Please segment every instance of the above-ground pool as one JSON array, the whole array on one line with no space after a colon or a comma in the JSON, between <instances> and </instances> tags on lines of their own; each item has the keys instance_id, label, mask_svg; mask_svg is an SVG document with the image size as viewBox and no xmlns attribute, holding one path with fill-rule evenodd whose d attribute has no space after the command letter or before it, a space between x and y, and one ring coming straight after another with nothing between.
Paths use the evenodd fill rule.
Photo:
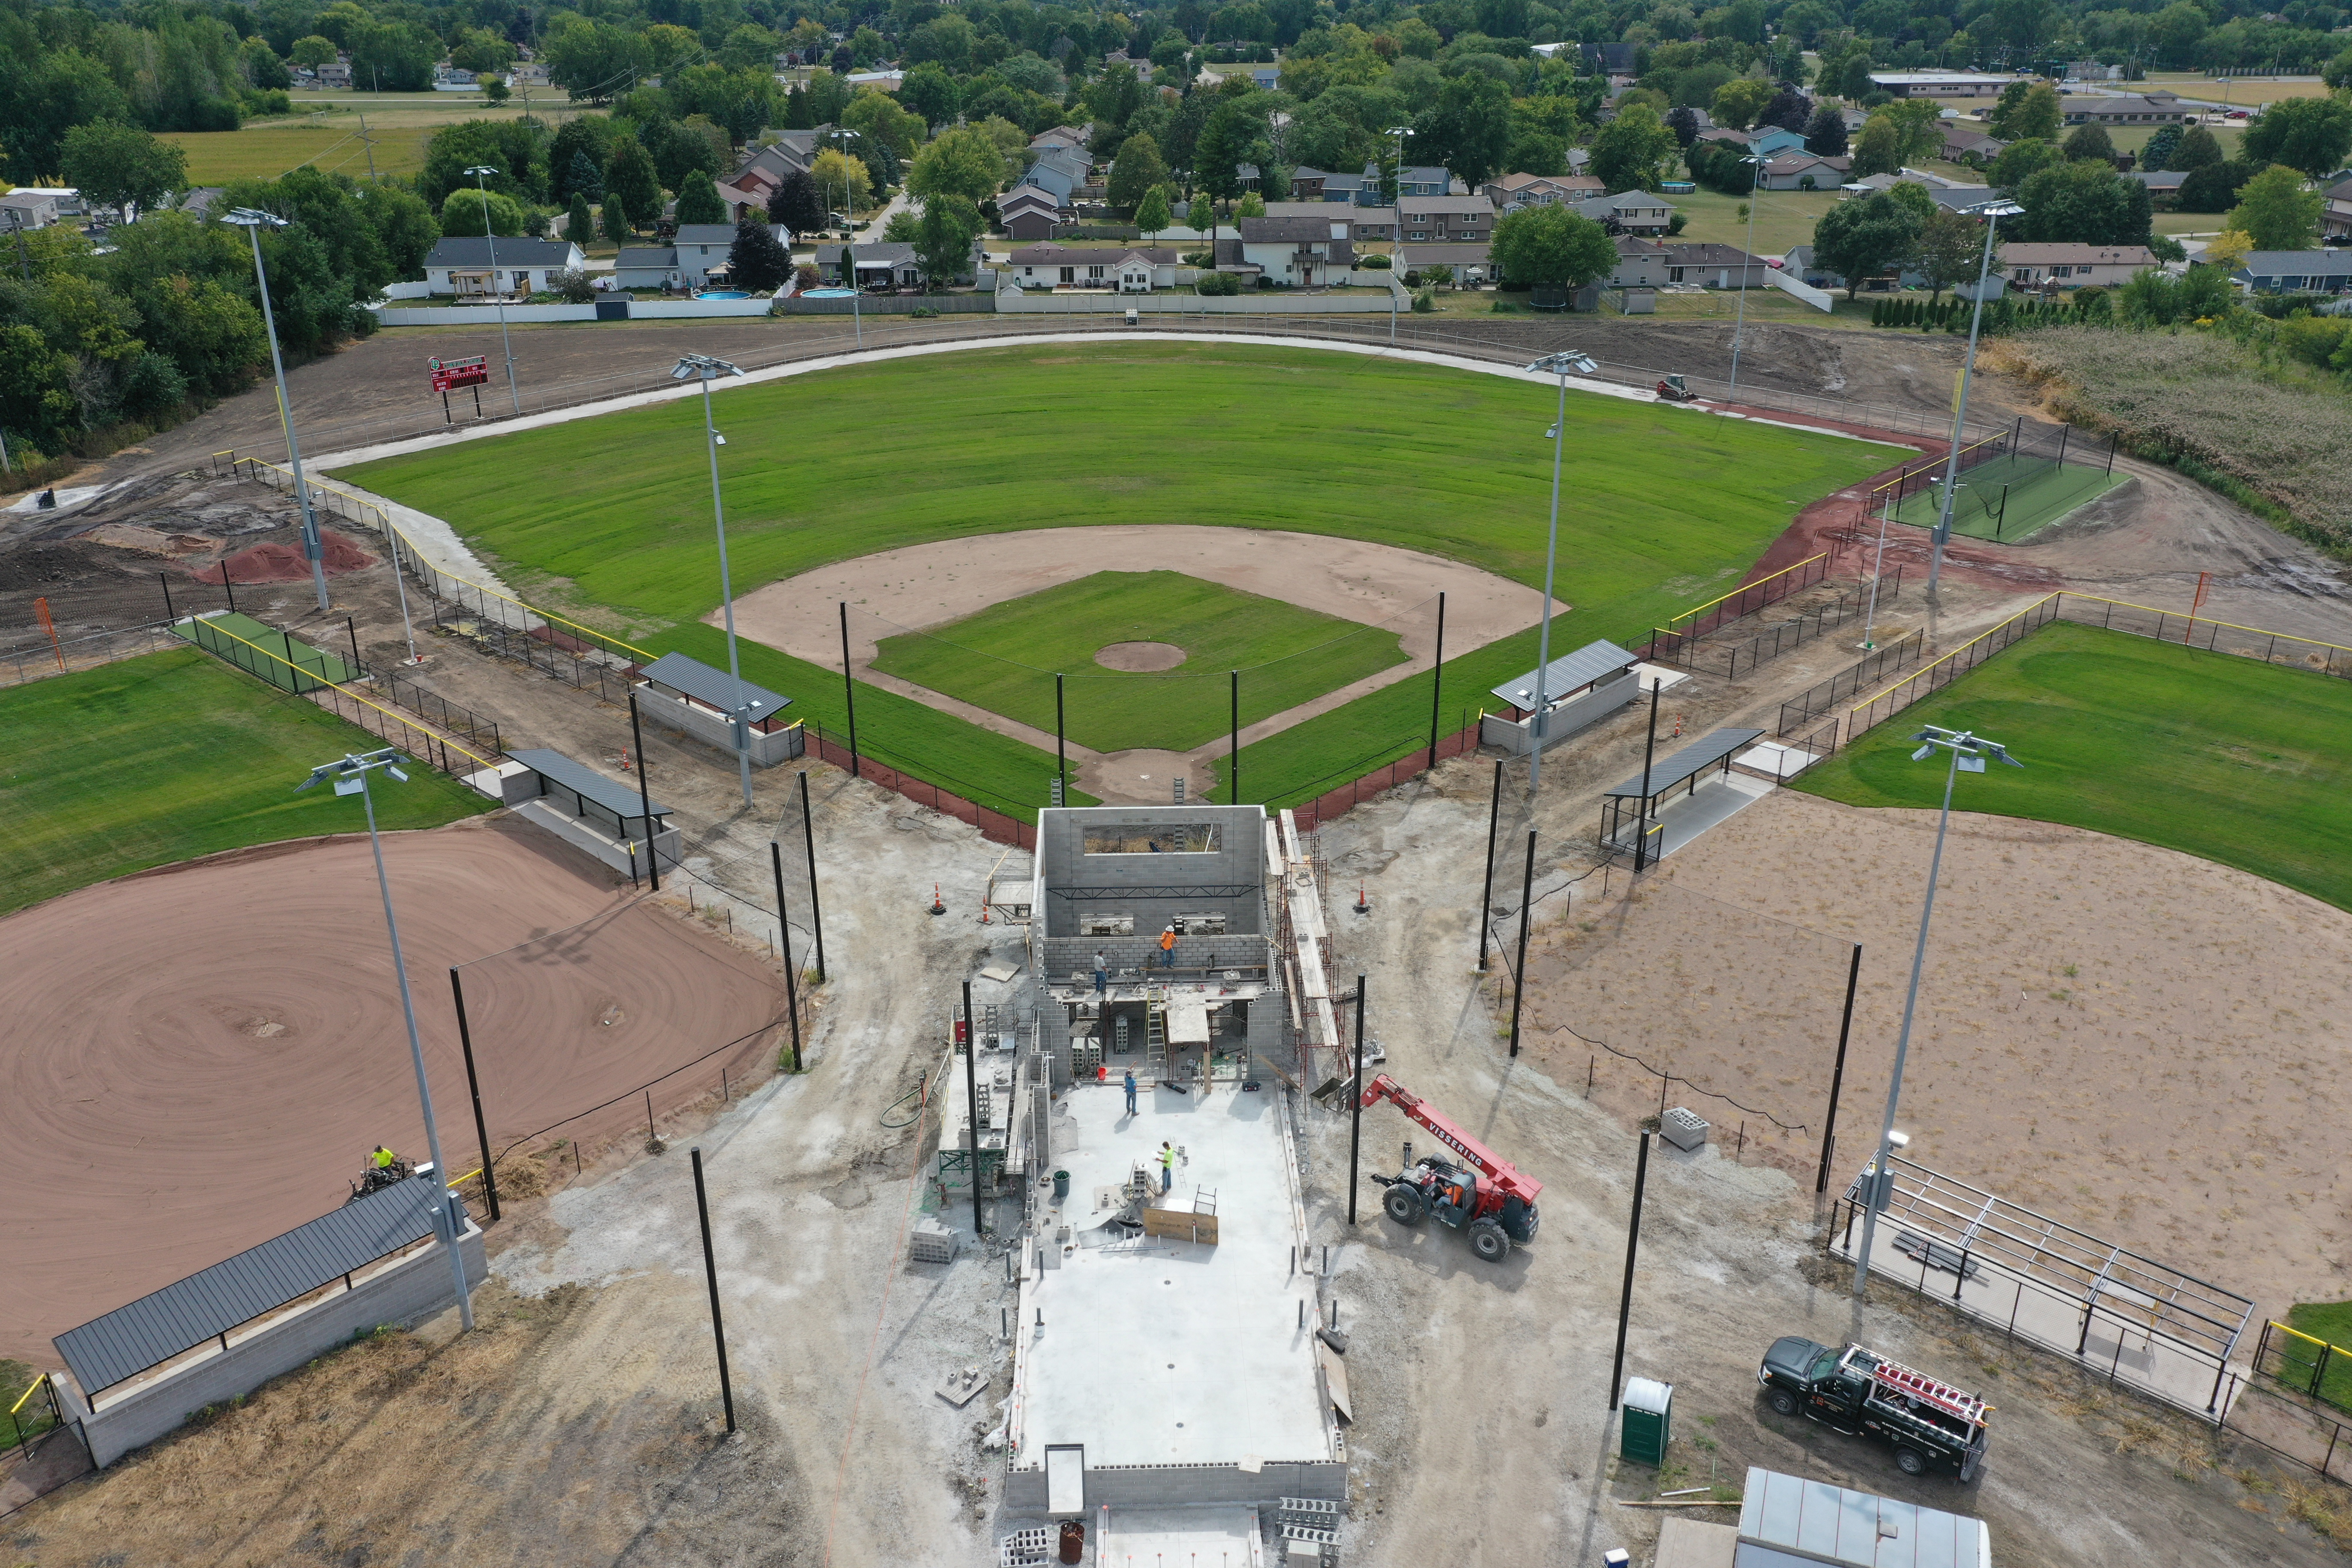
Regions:
<instances>
[{"instance_id":1,"label":"above-ground pool","mask_svg":"<svg viewBox=\"0 0 2352 1568\"><path fill-rule=\"evenodd\" d=\"M751 297L748 291L729 289L707 289L695 296L699 299L731 300L748 299Z\"/></svg>"},{"instance_id":2,"label":"above-ground pool","mask_svg":"<svg viewBox=\"0 0 2352 1568\"><path fill-rule=\"evenodd\" d=\"M856 290L845 287L837 288L824 288L803 290L801 297L815 299L850 298L856 296Z\"/></svg>"}]
</instances>

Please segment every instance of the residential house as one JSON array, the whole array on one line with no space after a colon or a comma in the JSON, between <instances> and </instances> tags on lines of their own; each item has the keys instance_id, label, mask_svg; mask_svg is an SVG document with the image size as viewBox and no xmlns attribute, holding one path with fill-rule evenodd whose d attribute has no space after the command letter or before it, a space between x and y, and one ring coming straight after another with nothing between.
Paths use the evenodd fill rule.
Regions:
<instances>
[{"instance_id":1,"label":"residential house","mask_svg":"<svg viewBox=\"0 0 2352 1568\"><path fill-rule=\"evenodd\" d=\"M1670 253L1665 246L1635 235L1620 233L1612 237L1617 252L1617 262L1607 281L1611 288L1654 288L1666 282Z\"/></svg>"},{"instance_id":2,"label":"residential house","mask_svg":"<svg viewBox=\"0 0 2352 1568\"><path fill-rule=\"evenodd\" d=\"M905 72L895 70L870 70L861 72L854 71L846 74L844 79L853 94L862 89L870 87L883 91L895 93L903 86Z\"/></svg>"},{"instance_id":3,"label":"residential house","mask_svg":"<svg viewBox=\"0 0 2352 1568\"><path fill-rule=\"evenodd\" d=\"M1214 257L1219 270L1253 271L1270 281L1302 286L1345 283L1352 271L1354 254L1351 226L1344 217L1242 217L1234 221L1235 234L1217 237Z\"/></svg>"},{"instance_id":4,"label":"residential house","mask_svg":"<svg viewBox=\"0 0 2352 1568\"><path fill-rule=\"evenodd\" d=\"M675 267L683 284L698 288L708 285L711 269L727 266L738 230L734 225L683 225L678 226L674 243ZM788 249L793 242L790 230L782 224L768 225L771 234Z\"/></svg>"},{"instance_id":5,"label":"residential house","mask_svg":"<svg viewBox=\"0 0 2352 1568\"><path fill-rule=\"evenodd\" d=\"M1335 213L1331 204L1307 200L1267 203L1265 216L1273 217L1313 217L1351 225L1352 236L1358 242L1394 240L1399 209L1392 207L1358 207Z\"/></svg>"},{"instance_id":6,"label":"residential house","mask_svg":"<svg viewBox=\"0 0 2352 1568\"><path fill-rule=\"evenodd\" d=\"M1940 155L1945 161L1958 163L1972 157L1989 163L2007 149L2007 142L1981 132L1968 128L1956 121L1945 121L1941 127L1943 139Z\"/></svg>"},{"instance_id":7,"label":"residential house","mask_svg":"<svg viewBox=\"0 0 2352 1568\"><path fill-rule=\"evenodd\" d=\"M1033 137L1028 144L1030 151L1040 153L1056 148L1066 151L1075 150L1083 153L1091 132L1091 125L1082 127L1060 126L1045 131Z\"/></svg>"},{"instance_id":8,"label":"residential house","mask_svg":"<svg viewBox=\"0 0 2352 1568\"><path fill-rule=\"evenodd\" d=\"M1717 128L1700 132L1696 139L1723 141L1741 147L1750 153L1769 158L1787 154L1803 154L1807 148L1806 137L1780 125L1764 125L1745 132L1726 128Z\"/></svg>"},{"instance_id":9,"label":"residential house","mask_svg":"<svg viewBox=\"0 0 2352 1568\"><path fill-rule=\"evenodd\" d=\"M1380 183L1376 174L1369 179L1361 173L1326 172L1307 165L1293 170L1289 196L1291 201L1332 204L1362 204L1368 198L1377 202Z\"/></svg>"},{"instance_id":10,"label":"residential house","mask_svg":"<svg viewBox=\"0 0 2352 1568\"><path fill-rule=\"evenodd\" d=\"M339 60L322 64L317 68L317 79L320 87L349 89L352 84L352 68L347 60Z\"/></svg>"},{"instance_id":11,"label":"residential house","mask_svg":"<svg viewBox=\"0 0 2352 1568\"><path fill-rule=\"evenodd\" d=\"M1081 248L1045 242L1012 250L1007 269L1013 279L1024 289L1109 289L1121 293L1144 293L1176 286L1181 256L1173 247L1120 247Z\"/></svg>"},{"instance_id":12,"label":"residential house","mask_svg":"<svg viewBox=\"0 0 2352 1568\"><path fill-rule=\"evenodd\" d=\"M1475 284L1486 281L1491 271L1490 246L1480 244L1432 244L1415 245L1407 243L1397 247L1406 272L1423 271L1441 266L1450 268L1455 281Z\"/></svg>"},{"instance_id":13,"label":"residential house","mask_svg":"<svg viewBox=\"0 0 2352 1568\"><path fill-rule=\"evenodd\" d=\"M1807 153L1781 156L1768 163L1759 173L1759 186L1768 190L1832 190L1841 188L1849 178L1852 163L1851 156L1819 157Z\"/></svg>"},{"instance_id":14,"label":"residential house","mask_svg":"<svg viewBox=\"0 0 2352 1568\"><path fill-rule=\"evenodd\" d=\"M736 222L747 216L766 213L769 200L789 174L807 172L814 159L821 133L831 127L787 131L779 133L777 140L755 150L733 174L715 185ZM835 198L829 195L824 198L828 204Z\"/></svg>"},{"instance_id":15,"label":"residential house","mask_svg":"<svg viewBox=\"0 0 2352 1568\"><path fill-rule=\"evenodd\" d=\"M2325 193L2321 222L2323 238L2330 241L2352 239L2352 178L2333 186Z\"/></svg>"},{"instance_id":16,"label":"residential house","mask_svg":"<svg viewBox=\"0 0 2352 1568\"><path fill-rule=\"evenodd\" d=\"M1399 196L1441 196L1452 194L1452 181L1449 173L1442 167L1425 166L1405 166L1399 171L1398 186Z\"/></svg>"},{"instance_id":17,"label":"residential house","mask_svg":"<svg viewBox=\"0 0 2352 1568\"><path fill-rule=\"evenodd\" d=\"M849 246L839 244L816 246L814 255L821 280L827 285L841 286L845 283L844 253L855 249L856 286L867 290L897 289L914 290L922 287L922 271L910 244L887 242Z\"/></svg>"},{"instance_id":18,"label":"residential house","mask_svg":"<svg viewBox=\"0 0 2352 1568\"><path fill-rule=\"evenodd\" d=\"M436 90L469 91L477 89L478 83L478 73L444 62L435 67L434 86Z\"/></svg>"},{"instance_id":19,"label":"residential house","mask_svg":"<svg viewBox=\"0 0 2352 1568\"><path fill-rule=\"evenodd\" d=\"M2091 95L2064 97L2060 102L2063 123L2073 125L2094 123L2105 126L2179 123L2190 121L2196 115L2169 92L2155 92L2145 94Z\"/></svg>"},{"instance_id":20,"label":"residential house","mask_svg":"<svg viewBox=\"0 0 2352 1568\"><path fill-rule=\"evenodd\" d=\"M2161 210L2168 210L2177 199L2188 174L2179 171L2130 170L2124 173L2124 178L2139 182L2148 189L2152 205Z\"/></svg>"},{"instance_id":21,"label":"residential house","mask_svg":"<svg viewBox=\"0 0 2352 1568\"><path fill-rule=\"evenodd\" d=\"M1025 241L1051 239L1064 221L1065 209L1060 199L1041 186L1024 184L997 198L1001 227L1014 238Z\"/></svg>"},{"instance_id":22,"label":"residential house","mask_svg":"<svg viewBox=\"0 0 2352 1568\"><path fill-rule=\"evenodd\" d=\"M1983 74L1950 71L1904 72L1896 71L1874 71L1868 74L1874 88L1897 98L1965 98L1997 97L2012 80L2021 79L2013 74Z\"/></svg>"},{"instance_id":23,"label":"residential house","mask_svg":"<svg viewBox=\"0 0 2352 1568\"><path fill-rule=\"evenodd\" d=\"M1743 289L1765 287L1771 268L1765 258L1747 253L1737 247L1714 243L1672 242L1665 244L1666 283L1697 286L1712 289Z\"/></svg>"},{"instance_id":24,"label":"residential house","mask_svg":"<svg viewBox=\"0 0 2352 1568\"><path fill-rule=\"evenodd\" d=\"M1600 223L1612 231L1654 236L1668 232L1675 208L1675 204L1662 196L1640 190L1585 201L1578 205L1582 216Z\"/></svg>"},{"instance_id":25,"label":"residential house","mask_svg":"<svg viewBox=\"0 0 2352 1568\"><path fill-rule=\"evenodd\" d=\"M1937 205L1958 211L1996 199L2002 194L1987 185L1958 184L1945 177L1906 167L1895 174L1877 174L1847 182L1842 188L1853 195L1866 195L1883 192L1898 184L1911 184L1923 187Z\"/></svg>"},{"instance_id":26,"label":"residential house","mask_svg":"<svg viewBox=\"0 0 2352 1568\"><path fill-rule=\"evenodd\" d=\"M2064 289L2094 284L2112 287L2127 281L2134 274L2158 265L2150 248L2140 246L2102 246L2084 243L2011 243L2002 246L1999 258L2011 285L2032 289L2052 283Z\"/></svg>"},{"instance_id":27,"label":"residential house","mask_svg":"<svg viewBox=\"0 0 2352 1568\"><path fill-rule=\"evenodd\" d=\"M1495 215L1494 204L1486 195L1460 196L1417 195L1399 198L1400 238L1408 243L1444 243L1484 245L1491 242Z\"/></svg>"},{"instance_id":28,"label":"residential house","mask_svg":"<svg viewBox=\"0 0 2352 1568\"><path fill-rule=\"evenodd\" d=\"M583 268L586 258L579 246L569 239L537 239L520 237L446 237L437 242L425 260L425 278L435 294L448 293L458 297L524 294L551 289L553 274Z\"/></svg>"},{"instance_id":29,"label":"residential house","mask_svg":"<svg viewBox=\"0 0 2352 1568\"><path fill-rule=\"evenodd\" d=\"M2291 251L2256 251L2249 254L2243 266L2232 275L2233 279L2260 293L2308 291L2333 294L2352 291L2352 248Z\"/></svg>"},{"instance_id":30,"label":"residential house","mask_svg":"<svg viewBox=\"0 0 2352 1568\"><path fill-rule=\"evenodd\" d=\"M1139 59L1132 58L1125 49L1106 54L1103 60L1104 70L1124 69L1148 82L1151 78L1154 68L1149 58Z\"/></svg>"},{"instance_id":31,"label":"residential house","mask_svg":"<svg viewBox=\"0 0 2352 1568\"><path fill-rule=\"evenodd\" d=\"M18 188L0 196L0 228L17 229L37 229L53 226L60 220L67 198L77 194L69 191L44 188Z\"/></svg>"},{"instance_id":32,"label":"residential house","mask_svg":"<svg viewBox=\"0 0 2352 1568\"><path fill-rule=\"evenodd\" d=\"M682 283L675 247L621 247L617 252L613 277L616 287L626 289L653 289L674 290Z\"/></svg>"},{"instance_id":33,"label":"residential house","mask_svg":"<svg viewBox=\"0 0 2352 1568\"><path fill-rule=\"evenodd\" d=\"M214 186L193 187L181 194L174 208L201 221L209 216L212 208L225 193L225 187Z\"/></svg>"},{"instance_id":34,"label":"residential house","mask_svg":"<svg viewBox=\"0 0 2352 1568\"><path fill-rule=\"evenodd\" d=\"M1811 245L1799 245L1785 254L1783 270L1813 287L1827 289L1842 289L1846 286L1843 277L1817 264ZM1910 270L1887 270L1864 280L1862 287L1864 292L1886 291L1900 288L1926 287L1924 276Z\"/></svg>"},{"instance_id":35,"label":"residential house","mask_svg":"<svg viewBox=\"0 0 2352 1568\"><path fill-rule=\"evenodd\" d=\"M1082 179L1072 174L1058 158L1052 162L1042 160L1023 174L1016 184L1035 186L1047 192L1055 198L1058 205L1065 209L1074 209L1076 195Z\"/></svg>"},{"instance_id":36,"label":"residential house","mask_svg":"<svg viewBox=\"0 0 2352 1568\"><path fill-rule=\"evenodd\" d=\"M1584 75L1631 76L1636 74L1636 44L1629 42L1585 44L1580 46Z\"/></svg>"},{"instance_id":37,"label":"residential house","mask_svg":"<svg viewBox=\"0 0 2352 1568\"><path fill-rule=\"evenodd\" d=\"M549 85L550 78L546 65L538 61L524 60L510 66L505 78L509 88L519 89L527 87L543 87Z\"/></svg>"},{"instance_id":38,"label":"residential house","mask_svg":"<svg viewBox=\"0 0 2352 1568\"><path fill-rule=\"evenodd\" d=\"M1596 176L1583 175L1547 176L1516 173L1496 177L1482 185L1482 191L1497 211L1517 206L1574 203L1603 195L1605 184Z\"/></svg>"},{"instance_id":39,"label":"residential house","mask_svg":"<svg viewBox=\"0 0 2352 1568\"><path fill-rule=\"evenodd\" d=\"M1055 172L1068 179L1074 187L1082 186L1091 179L1093 161L1082 148L1049 147L1039 152L1028 167L1031 173L1043 169Z\"/></svg>"}]
</instances>

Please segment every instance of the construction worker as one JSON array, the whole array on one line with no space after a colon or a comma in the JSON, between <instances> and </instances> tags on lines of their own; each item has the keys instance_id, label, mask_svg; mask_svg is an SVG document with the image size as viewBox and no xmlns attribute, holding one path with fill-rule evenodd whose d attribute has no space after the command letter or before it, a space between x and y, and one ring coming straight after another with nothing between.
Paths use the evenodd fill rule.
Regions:
<instances>
[{"instance_id":1,"label":"construction worker","mask_svg":"<svg viewBox=\"0 0 2352 1568\"><path fill-rule=\"evenodd\" d=\"M1158 1156L1162 1167L1161 1192L1163 1195L1172 1191L1173 1171L1177 1156L1170 1142L1163 1142Z\"/></svg>"},{"instance_id":2,"label":"construction worker","mask_svg":"<svg viewBox=\"0 0 2352 1568\"><path fill-rule=\"evenodd\" d=\"M1108 976L1108 961L1106 952L1100 949L1094 954L1093 968L1095 983L1098 994L1107 994Z\"/></svg>"},{"instance_id":3,"label":"construction worker","mask_svg":"<svg viewBox=\"0 0 2352 1568\"><path fill-rule=\"evenodd\" d=\"M388 1169L396 1163L397 1157L393 1151L380 1143L373 1151L371 1157L373 1165L379 1169Z\"/></svg>"},{"instance_id":4,"label":"construction worker","mask_svg":"<svg viewBox=\"0 0 2352 1568\"><path fill-rule=\"evenodd\" d=\"M1137 1099L1138 1086L1136 1078L1130 1067L1124 1074L1124 1087L1126 1098L1126 1111L1129 1116L1137 1113Z\"/></svg>"},{"instance_id":5,"label":"construction worker","mask_svg":"<svg viewBox=\"0 0 2352 1568\"><path fill-rule=\"evenodd\" d=\"M1161 953L1162 967L1172 971L1174 964L1174 951L1177 941L1171 923L1164 929L1159 943Z\"/></svg>"}]
</instances>

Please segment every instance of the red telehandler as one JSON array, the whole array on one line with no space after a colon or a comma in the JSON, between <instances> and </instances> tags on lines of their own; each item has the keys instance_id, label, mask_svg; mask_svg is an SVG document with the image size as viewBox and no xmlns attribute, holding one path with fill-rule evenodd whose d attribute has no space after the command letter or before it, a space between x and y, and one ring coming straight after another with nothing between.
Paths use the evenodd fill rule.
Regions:
<instances>
[{"instance_id":1,"label":"red telehandler","mask_svg":"<svg viewBox=\"0 0 2352 1568\"><path fill-rule=\"evenodd\" d=\"M1409 1227L1432 1215L1449 1226L1465 1230L1474 1252L1484 1261L1500 1262L1515 1244L1527 1245L1534 1240L1538 1226L1538 1198L1543 1184L1523 1174L1464 1129L1381 1073L1361 1093L1361 1106L1370 1108L1385 1100L1433 1135L1467 1165L1466 1169L1440 1155L1424 1155L1398 1176L1372 1175L1385 1187L1384 1208L1391 1219Z\"/></svg>"}]
</instances>

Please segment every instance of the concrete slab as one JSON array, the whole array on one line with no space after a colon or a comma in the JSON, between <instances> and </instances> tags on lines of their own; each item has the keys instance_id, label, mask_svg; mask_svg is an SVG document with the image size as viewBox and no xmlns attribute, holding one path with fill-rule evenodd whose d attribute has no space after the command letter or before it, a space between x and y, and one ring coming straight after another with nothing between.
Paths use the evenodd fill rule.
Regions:
<instances>
[{"instance_id":1,"label":"concrete slab","mask_svg":"<svg viewBox=\"0 0 2352 1568\"><path fill-rule=\"evenodd\" d=\"M1156 1563L1244 1568L1265 1563L1258 1510L1248 1506L1211 1505L1157 1508L1108 1508L1098 1510L1092 1532L1100 1536L1098 1563L1119 1565Z\"/></svg>"},{"instance_id":2,"label":"concrete slab","mask_svg":"<svg viewBox=\"0 0 2352 1568\"><path fill-rule=\"evenodd\" d=\"M1299 1304L1311 1299L1310 1281L1290 1267L1302 1243L1276 1094L1221 1083L1202 1096L1160 1086L1144 1089L1131 1117L1117 1082L1073 1088L1056 1103L1052 1165L1071 1172L1070 1196L1054 1223L1069 1225L1073 1239L1026 1293L1031 1310L1022 1361L1025 1413L1015 1466L1039 1465L1048 1445L1084 1444L1089 1470L1117 1465L1233 1464L1255 1456L1271 1461L1321 1461L1330 1457L1315 1357L1311 1307L1301 1328ZM1164 1141L1182 1151L1168 1206L1213 1204L1220 1239L1214 1244L1154 1237L1126 1237L1107 1224L1118 1210L1102 1191L1119 1188L1138 1164L1158 1178L1157 1152Z\"/></svg>"},{"instance_id":3,"label":"concrete slab","mask_svg":"<svg viewBox=\"0 0 2352 1568\"><path fill-rule=\"evenodd\" d=\"M1740 775L1717 773L1701 782L1694 794L1675 795L1660 806L1650 820L1660 830L1656 854L1661 858L1673 854L1706 832L1769 794L1777 786L1769 782ZM1635 837L1634 818L1628 816L1615 841L1619 848L1632 850Z\"/></svg>"}]
</instances>

